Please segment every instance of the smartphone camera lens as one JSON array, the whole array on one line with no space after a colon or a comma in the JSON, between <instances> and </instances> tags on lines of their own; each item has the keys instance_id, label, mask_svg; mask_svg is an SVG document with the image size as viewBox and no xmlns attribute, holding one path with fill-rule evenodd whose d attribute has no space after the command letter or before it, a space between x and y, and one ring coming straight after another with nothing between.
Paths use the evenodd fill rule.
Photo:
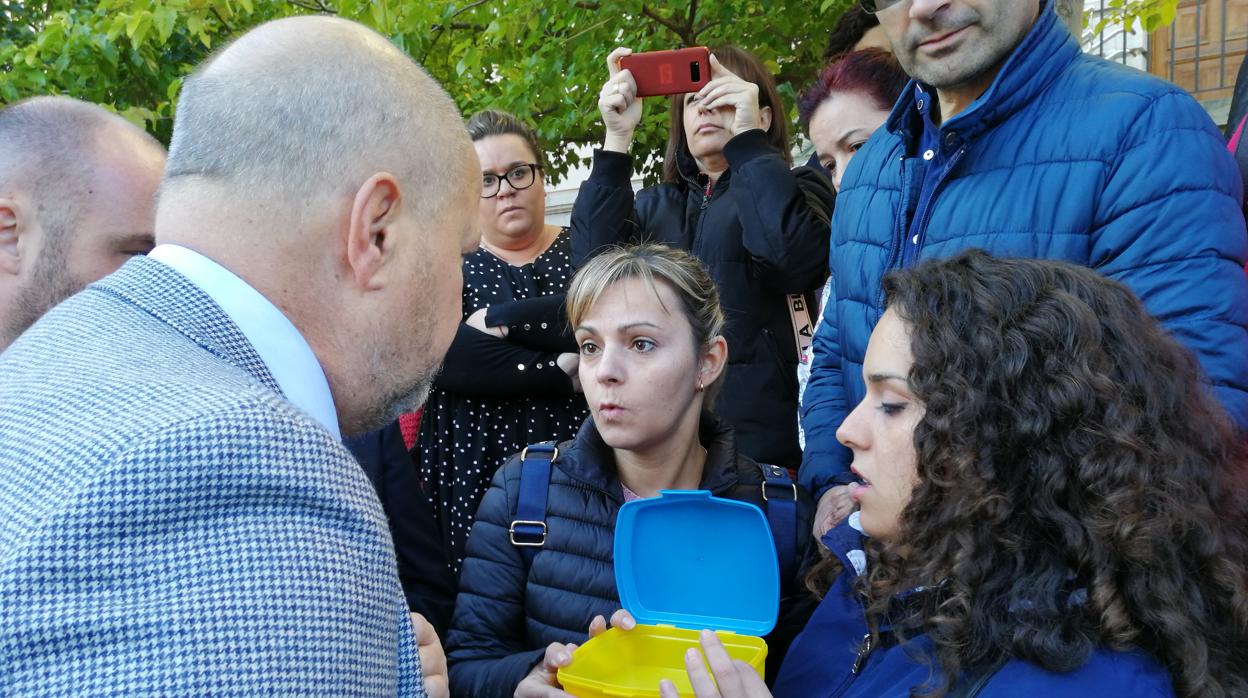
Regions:
<instances>
[{"instance_id":1,"label":"smartphone camera lens","mask_svg":"<svg viewBox=\"0 0 1248 698\"><path fill-rule=\"evenodd\" d=\"M700 82L700 62L696 61L690 62L690 78L692 82L696 83Z\"/></svg>"}]
</instances>

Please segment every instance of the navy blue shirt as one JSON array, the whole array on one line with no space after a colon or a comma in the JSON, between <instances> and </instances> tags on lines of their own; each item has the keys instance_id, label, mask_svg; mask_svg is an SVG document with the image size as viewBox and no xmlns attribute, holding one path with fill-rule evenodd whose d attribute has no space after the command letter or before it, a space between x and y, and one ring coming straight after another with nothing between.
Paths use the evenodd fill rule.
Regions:
<instances>
[{"instance_id":1,"label":"navy blue shirt","mask_svg":"<svg viewBox=\"0 0 1248 698\"><path fill-rule=\"evenodd\" d=\"M939 126L932 120L932 105L935 97L916 82L914 86L916 111L919 115L921 127L918 140L918 151L915 155L924 161L922 168L925 173L918 205L909 223L909 230L906 243L903 249L903 267L908 267L913 263L922 244L922 235L928 210L940 181L944 179L957 159L941 152Z\"/></svg>"}]
</instances>

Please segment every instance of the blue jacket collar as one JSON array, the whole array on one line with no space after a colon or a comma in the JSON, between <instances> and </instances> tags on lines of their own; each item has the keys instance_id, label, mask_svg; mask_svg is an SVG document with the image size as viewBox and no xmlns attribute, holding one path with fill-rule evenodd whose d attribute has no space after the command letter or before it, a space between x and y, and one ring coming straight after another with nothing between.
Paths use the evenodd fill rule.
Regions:
<instances>
[{"instance_id":1,"label":"blue jacket collar","mask_svg":"<svg viewBox=\"0 0 1248 698\"><path fill-rule=\"evenodd\" d=\"M942 124L941 129L956 128L966 140L1004 121L1042 95L1067 66L1082 54L1077 42L1061 21L1053 7L1053 0L1045 0L1035 24L1024 39L1009 56L989 88L965 111ZM910 153L921 131L915 100L914 80L905 89L886 122L887 130L900 136ZM934 88L924 87L928 92L935 93Z\"/></svg>"},{"instance_id":2,"label":"blue jacket collar","mask_svg":"<svg viewBox=\"0 0 1248 698\"><path fill-rule=\"evenodd\" d=\"M613 450L602 440L591 415L584 422L573 440L560 444L561 456L554 463L570 477L594 489L605 492L623 503L623 494L615 466ZM712 412L703 411L699 427L699 440L707 450L707 461L700 488L718 493L739 482L738 456L733 430Z\"/></svg>"}]
</instances>

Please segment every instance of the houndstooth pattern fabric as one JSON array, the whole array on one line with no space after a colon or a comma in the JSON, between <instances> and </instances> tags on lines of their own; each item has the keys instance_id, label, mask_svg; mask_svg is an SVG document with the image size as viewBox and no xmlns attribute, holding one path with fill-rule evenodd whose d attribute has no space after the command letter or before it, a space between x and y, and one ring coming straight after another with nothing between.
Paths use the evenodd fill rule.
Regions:
<instances>
[{"instance_id":1,"label":"houndstooth pattern fabric","mask_svg":"<svg viewBox=\"0 0 1248 698\"><path fill-rule=\"evenodd\" d=\"M351 456L320 424L285 400L258 355L219 307L185 278L154 260L139 258L55 308L0 356L0 696L424 695L418 658L384 515L369 482Z\"/></svg>"}]
</instances>

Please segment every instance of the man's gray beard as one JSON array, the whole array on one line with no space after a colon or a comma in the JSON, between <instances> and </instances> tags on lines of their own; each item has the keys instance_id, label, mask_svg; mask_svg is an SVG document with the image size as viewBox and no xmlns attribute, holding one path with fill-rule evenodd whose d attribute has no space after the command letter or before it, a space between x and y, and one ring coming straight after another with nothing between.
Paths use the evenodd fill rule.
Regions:
<instances>
[{"instance_id":1,"label":"man's gray beard","mask_svg":"<svg viewBox=\"0 0 1248 698\"><path fill-rule=\"evenodd\" d=\"M352 429L356 433L365 433L383 428L395 421L403 414L414 412L423 406L431 391L434 379L441 369L440 361L409 384L391 392L385 400L379 402L361 417L358 429Z\"/></svg>"},{"instance_id":2,"label":"man's gray beard","mask_svg":"<svg viewBox=\"0 0 1248 698\"><path fill-rule=\"evenodd\" d=\"M66 267L63 255L47 249L47 242L28 283L19 290L13 312L4 324L0 336L0 352L15 340L49 310L64 300L81 290L85 285L73 276Z\"/></svg>"}]
</instances>

